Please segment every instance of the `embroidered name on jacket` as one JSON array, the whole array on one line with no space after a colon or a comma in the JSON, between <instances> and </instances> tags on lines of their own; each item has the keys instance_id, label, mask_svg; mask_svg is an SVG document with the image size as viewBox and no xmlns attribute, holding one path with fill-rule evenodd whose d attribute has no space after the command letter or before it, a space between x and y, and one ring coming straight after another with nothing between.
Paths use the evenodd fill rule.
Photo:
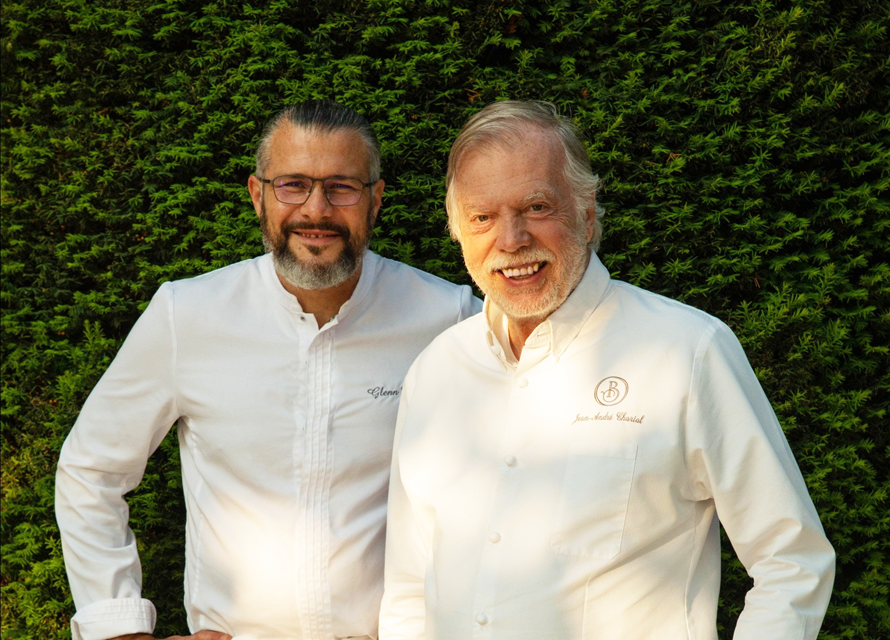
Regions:
<instances>
[{"instance_id":1,"label":"embroidered name on jacket","mask_svg":"<svg viewBox=\"0 0 890 640\"><path fill-rule=\"evenodd\" d=\"M387 389L382 386L371 388L366 391L374 398L377 399L389 397L398 397L401 392L401 387L397 389Z\"/></svg>"},{"instance_id":2,"label":"embroidered name on jacket","mask_svg":"<svg viewBox=\"0 0 890 640\"><path fill-rule=\"evenodd\" d=\"M635 416L637 415L631 415L625 412L619 412L614 415L608 412L602 413L599 412L592 416L577 414L571 424L573 425L579 422L596 421L611 421L613 420L631 422L642 424L645 417L645 415Z\"/></svg>"}]
</instances>

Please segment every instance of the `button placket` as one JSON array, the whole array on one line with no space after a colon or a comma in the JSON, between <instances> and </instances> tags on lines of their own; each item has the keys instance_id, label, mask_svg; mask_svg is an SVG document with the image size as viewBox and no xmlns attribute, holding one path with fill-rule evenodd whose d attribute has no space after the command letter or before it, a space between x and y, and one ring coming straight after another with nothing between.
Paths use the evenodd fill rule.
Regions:
<instances>
[{"instance_id":1,"label":"button placket","mask_svg":"<svg viewBox=\"0 0 890 640\"><path fill-rule=\"evenodd\" d=\"M327 528L321 524L330 521L329 494L332 475L332 451L327 433L330 421L332 362L332 341L330 333L315 334L307 352L309 363L307 371L307 422L301 465L300 511L304 515L299 521L296 543L297 551L299 590L297 605L304 628L311 630L312 635L332 637L330 615L330 594L322 586L328 584L326 560L330 554Z\"/></svg>"},{"instance_id":2,"label":"button placket","mask_svg":"<svg viewBox=\"0 0 890 640\"><path fill-rule=\"evenodd\" d=\"M495 474L495 485L493 499L487 518L487 528L479 531L478 542L481 546L480 553L478 575L473 601L474 635L486 636L494 632L491 620L495 613L495 604L498 600L499 579L504 573L505 547L501 530L501 525L508 517L510 499L506 496L514 492L514 480L509 477L509 467L516 464L516 459L511 453L490 459L493 466L491 472ZM512 427L520 412L517 408L518 390L513 376L508 374L504 381L510 391L506 395L505 420L501 425L499 441L502 450L510 451L513 446L514 435Z\"/></svg>"}]
</instances>

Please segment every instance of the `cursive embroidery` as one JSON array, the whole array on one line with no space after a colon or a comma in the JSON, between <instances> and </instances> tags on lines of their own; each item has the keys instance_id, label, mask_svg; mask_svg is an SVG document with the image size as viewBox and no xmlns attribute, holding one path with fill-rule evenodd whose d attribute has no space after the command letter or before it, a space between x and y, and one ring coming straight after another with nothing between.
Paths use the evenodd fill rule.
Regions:
<instances>
[{"instance_id":1,"label":"cursive embroidery","mask_svg":"<svg viewBox=\"0 0 890 640\"><path fill-rule=\"evenodd\" d=\"M579 422L596 421L610 421L616 419L619 421L627 421L642 424L646 414L639 416L635 416L629 415L625 412L620 412L614 415L608 412L600 413L599 412L592 416L577 414L575 418L571 424L573 425Z\"/></svg>"},{"instance_id":2,"label":"cursive embroidery","mask_svg":"<svg viewBox=\"0 0 890 640\"><path fill-rule=\"evenodd\" d=\"M575 420L570 424L574 424L580 422L606 420L613 420L613 415L607 412L605 413L597 413L594 417L578 414L577 413Z\"/></svg>"},{"instance_id":3,"label":"cursive embroidery","mask_svg":"<svg viewBox=\"0 0 890 640\"><path fill-rule=\"evenodd\" d=\"M389 397L395 397L399 396L401 392L401 388L397 389L387 389L383 386L379 386L366 390L373 398L377 399Z\"/></svg>"}]
</instances>

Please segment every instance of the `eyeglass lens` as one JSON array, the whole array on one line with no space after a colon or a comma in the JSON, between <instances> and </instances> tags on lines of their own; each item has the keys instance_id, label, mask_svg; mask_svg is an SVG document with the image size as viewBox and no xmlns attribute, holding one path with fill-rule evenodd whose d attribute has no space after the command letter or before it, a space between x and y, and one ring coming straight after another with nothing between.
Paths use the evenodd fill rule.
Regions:
<instances>
[{"instance_id":1,"label":"eyeglass lens","mask_svg":"<svg viewBox=\"0 0 890 640\"><path fill-rule=\"evenodd\" d=\"M359 180L351 178L328 178L321 181L326 196L331 205L338 206L344 206L355 205L360 199L365 185ZM288 204L302 204L307 201L315 181L311 178L303 176L281 176L272 181L276 196L280 202Z\"/></svg>"}]
</instances>

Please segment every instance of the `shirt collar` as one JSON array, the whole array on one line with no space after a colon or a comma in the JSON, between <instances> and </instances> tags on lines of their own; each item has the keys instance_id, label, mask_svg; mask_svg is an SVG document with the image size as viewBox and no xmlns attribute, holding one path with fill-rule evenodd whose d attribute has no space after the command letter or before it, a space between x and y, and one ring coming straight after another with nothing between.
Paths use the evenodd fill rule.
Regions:
<instances>
[{"instance_id":1,"label":"shirt collar","mask_svg":"<svg viewBox=\"0 0 890 640\"><path fill-rule=\"evenodd\" d=\"M360 278L352 295L341 307L340 311L328 325L336 324L346 316L358 308L372 286L380 266L381 258L367 249L363 256ZM277 275L271 253L268 253L259 258L261 271L264 283L275 299L293 314L304 314L303 310L296 297L285 289Z\"/></svg>"},{"instance_id":2,"label":"shirt collar","mask_svg":"<svg viewBox=\"0 0 890 640\"><path fill-rule=\"evenodd\" d=\"M580 282L563 304L535 329L526 344L549 342L550 354L558 360L578 334L598 305L608 287L610 279L608 271L595 253L591 253L589 264ZM487 340L492 350L504 363L515 367L518 363L510 347L507 320L503 312L487 295L482 309L488 325Z\"/></svg>"}]
</instances>

